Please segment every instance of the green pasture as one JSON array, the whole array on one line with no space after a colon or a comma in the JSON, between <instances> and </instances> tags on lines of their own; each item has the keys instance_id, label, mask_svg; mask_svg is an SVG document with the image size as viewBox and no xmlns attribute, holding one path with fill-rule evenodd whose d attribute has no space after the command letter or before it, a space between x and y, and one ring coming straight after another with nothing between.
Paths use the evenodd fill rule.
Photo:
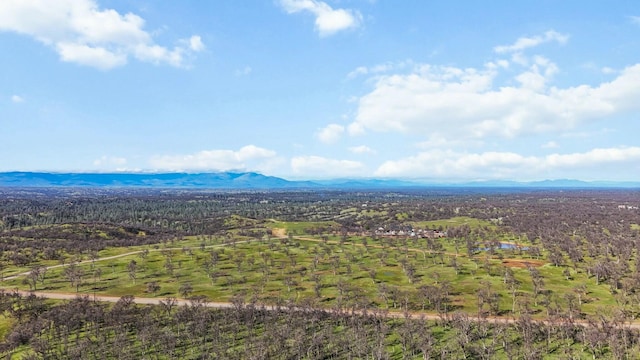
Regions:
<instances>
[{"instance_id":1,"label":"green pasture","mask_svg":"<svg viewBox=\"0 0 640 360\"><path fill-rule=\"evenodd\" d=\"M331 229L339 229L339 224L333 221L320 221L316 222L312 221L296 222L287 222L281 221L273 220L264 224L265 226L271 229L284 229L285 233L290 234L288 233L299 235L305 234L307 230L312 229L326 228Z\"/></svg>"},{"instance_id":2,"label":"green pasture","mask_svg":"<svg viewBox=\"0 0 640 360\"><path fill-rule=\"evenodd\" d=\"M266 303L312 301L324 307L343 306L371 306L399 311L405 303L413 310L434 310L421 294L421 288L430 286L447 291L446 309L453 311L478 312L478 294L481 289L488 288L498 301L497 316L511 313L514 292L505 284L503 259L529 259L524 250L521 255L513 250L498 250L492 255L479 250L469 259L463 245L455 255L452 239L434 239L441 251L427 250L427 239L369 239L363 242L363 237L331 237L327 240L307 235L293 240L273 238L243 242L239 238L235 243L216 238L191 237L159 245L106 250L100 253L100 258L137 251L141 252L113 259L79 264L83 274L78 290L80 294L95 294L116 296L129 295L158 298L203 295L212 301L229 301L238 294ZM578 285L585 284L587 288L580 311L594 315L600 307L616 304L607 284L598 285L582 271L571 270L571 279L567 281L563 274L564 268L548 264L537 268L544 281L544 293L534 296L531 276L527 268L511 268L518 283L515 292L519 310L525 301L535 316L545 317L544 299L566 307L565 294L572 293ZM75 287L65 275L65 268L48 269L44 282L36 285L38 291L75 293ZM5 288L31 288L20 279L5 281ZM310 223L280 223L290 230L301 229ZM180 289L188 283L193 289L185 294ZM160 288L153 292L147 284L156 282ZM212 256L216 256L215 265L206 268ZM413 269L413 277L403 268L407 265ZM133 260L136 264L132 274L129 267ZM458 224L467 220L457 219Z\"/></svg>"},{"instance_id":3,"label":"green pasture","mask_svg":"<svg viewBox=\"0 0 640 360\"><path fill-rule=\"evenodd\" d=\"M407 223L419 228L437 228L441 227L445 229L449 227L456 227L466 225L473 229L474 228L479 228L485 226L493 229L496 225L488 221L464 216L463 216L446 219L425 221L410 221Z\"/></svg>"}]
</instances>

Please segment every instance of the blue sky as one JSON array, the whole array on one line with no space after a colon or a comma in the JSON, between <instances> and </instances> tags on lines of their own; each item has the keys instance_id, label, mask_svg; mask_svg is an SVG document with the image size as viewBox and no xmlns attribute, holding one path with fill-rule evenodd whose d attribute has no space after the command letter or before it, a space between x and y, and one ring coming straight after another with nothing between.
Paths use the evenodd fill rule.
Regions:
<instances>
[{"instance_id":1,"label":"blue sky","mask_svg":"<svg viewBox=\"0 0 640 360\"><path fill-rule=\"evenodd\" d=\"M532 180L569 178L587 180L639 180L640 168L640 10L636 1L532 1L314 0L178 1L162 0L1 0L0 11L0 171L71 171L75 172L152 171L252 171L292 179L363 177L417 179L440 181L505 179Z\"/></svg>"}]
</instances>

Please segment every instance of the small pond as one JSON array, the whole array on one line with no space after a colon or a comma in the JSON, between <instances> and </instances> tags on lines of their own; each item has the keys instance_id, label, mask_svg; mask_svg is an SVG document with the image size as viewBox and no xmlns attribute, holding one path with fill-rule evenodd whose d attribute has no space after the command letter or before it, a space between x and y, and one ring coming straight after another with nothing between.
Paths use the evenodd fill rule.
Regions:
<instances>
[{"instance_id":1,"label":"small pond","mask_svg":"<svg viewBox=\"0 0 640 360\"><path fill-rule=\"evenodd\" d=\"M505 243L501 242L499 247L497 248L500 249L504 250L513 249L517 249L517 245L515 244L509 243ZM485 251L490 250L487 248L478 248L479 251ZM522 250L528 250L528 247L522 246L519 248Z\"/></svg>"}]
</instances>

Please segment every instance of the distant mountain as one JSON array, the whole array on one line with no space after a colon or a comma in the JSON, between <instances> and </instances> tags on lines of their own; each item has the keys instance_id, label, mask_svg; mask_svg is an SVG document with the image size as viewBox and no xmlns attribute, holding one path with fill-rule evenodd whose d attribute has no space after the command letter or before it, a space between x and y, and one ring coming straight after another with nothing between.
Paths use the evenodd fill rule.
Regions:
<instances>
[{"instance_id":1,"label":"distant mountain","mask_svg":"<svg viewBox=\"0 0 640 360\"><path fill-rule=\"evenodd\" d=\"M558 188L640 188L640 182L588 182L576 180L550 180L531 182L501 181L451 182L447 183L422 180L370 179L343 179L308 181L293 181L252 172L185 173L57 173L35 172L5 172L0 174L0 187L133 187L156 188L247 189L386 189L413 188L492 188L497 189Z\"/></svg>"},{"instance_id":2,"label":"distant mountain","mask_svg":"<svg viewBox=\"0 0 640 360\"><path fill-rule=\"evenodd\" d=\"M192 174L188 173L159 173L155 174L139 173L46 173L24 172L6 172L0 174L0 186L25 187L135 187L178 188L204 188L227 189L280 189L313 187L318 185L304 181L290 181L283 179L251 172L241 173L229 172Z\"/></svg>"},{"instance_id":3,"label":"distant mountain","mask_svg":"<svg viewBox=\"0 0 640 360\"><path fill-rule=\"evenodd\" d=\"M412 187L425 187L424 183L415 182L399 180L385 179L335 179L333 180L314 180L313 182L324 187L331 188L346 188L350 189L367 188L389 188Z\"/></svg>"},{"instance_id":4,"label":"distant mountain","mask_svg":"<svg viewBox=\"0 0 640 360\"><path fill-rule=\"evenodd\" d=\"M558 189L567 188L573 188L577 189L582 188L640 188L640 182L627 182L585 181L569 179L557 179L553 180L547 180L526 182L506 181L489 181L473 182L458 184L458 186L471 187L493 187L508 188L512 187L523 188L554 188Z\"/></svg>"}]
</instances>

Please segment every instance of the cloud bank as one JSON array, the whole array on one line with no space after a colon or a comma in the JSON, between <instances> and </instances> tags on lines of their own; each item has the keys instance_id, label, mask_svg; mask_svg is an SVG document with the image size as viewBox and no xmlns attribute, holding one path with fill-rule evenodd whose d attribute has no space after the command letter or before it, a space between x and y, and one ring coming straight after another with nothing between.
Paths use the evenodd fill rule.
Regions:
<instances>
[{"instance_id":1,"label":"cloud bank","mask_svg":"<svg viewBox=\"0 0 640 360\"><path fill-rule=\"evenodd\" d=\"M186 155L172 155L156 156L150 159L150 163L153 167L160 170L179 171L193 170L212 171L226 171L235 170L244 171L260 169L262 167L272 159L276 157L275 151L251 145L247 145L236 151L232 150L208 150Z\"/></svg>"},{"instance_id":2,"label":"cloud bank","mask_svg":"<svg viewBox=\"0 0 640 360\"><path fill-rule=\"evenodd\" d=\"M442 138L446 140L456 139L513 138L524 135L570 131L586 124L640 109L640 102L636 101L640 96L640 64L630 66L618 72L614 79L595 85L581 85L565 87L552 86L553 79L559 70L556 64L542 56L526 56L519 54L518 63L504 59L490 62L479 68L463 68L425 64L417 64L407 73L376 75L373 89L358 99L355 120L347 127L351 135L362 134L368 131L413 134ZM553 32L548 32L543 36L519 39L515 44L495 48L500 52L518 52L549 41L566 41L566 36Z\"/></svg>"},{"instance_id":3,"label":"cloud bank","mask_svg":"<svg viewBox=\"0 0 640 360\"><path fill-rule=\"evenodd\" d=\"M360 162L348 160L343 160L331 159L319 156L299 156L291 159L291 168L294 175L298 176L302 175L306 178L330 178L339 177L360 176L364 176L365 166Z\"/></svg>"},{"instance_id":4,"label":"cloud bank","mask_svg":"<svg viewBox=\"0 0 640 360\"><path fill-rule=\"evenodd\" d=\"M27 35L52 48L57 52L61 60L105 70L125 65L130 57L145 62L183 67L188 56L205 48L200 36L195 35L180 41L178 45L171 48L156 44L150 33L144 30L145 20L139 16L131 13L121 14L112 9L101 9L94 0L3 0L0 4L0 31L9 31Z\"/></svg>"},{"instance_id":5,"label":"cloud bank","mask_svg":"<svg viewBox=\"0 0 640 360\"><path fill-rule=\"evenodd\" d=\"M595 168L606 172L608 166L613 166L617 169L626 169L622 172L618 171L614 172L605 177L610 180L631 178L635 174L640 173L640 147L623 147L619 148L599 148L580 153L562 154L554 154L543 156L525 156L511 152L499 152L465 153L452 150L434 150L422 152L417 155L398 160L384 162L376 171L374 175L384 177L416 177L458 179L505 179L536 180L546 178L580 178L575 175L592 173Z\"/></svg>"}]
</instances>

